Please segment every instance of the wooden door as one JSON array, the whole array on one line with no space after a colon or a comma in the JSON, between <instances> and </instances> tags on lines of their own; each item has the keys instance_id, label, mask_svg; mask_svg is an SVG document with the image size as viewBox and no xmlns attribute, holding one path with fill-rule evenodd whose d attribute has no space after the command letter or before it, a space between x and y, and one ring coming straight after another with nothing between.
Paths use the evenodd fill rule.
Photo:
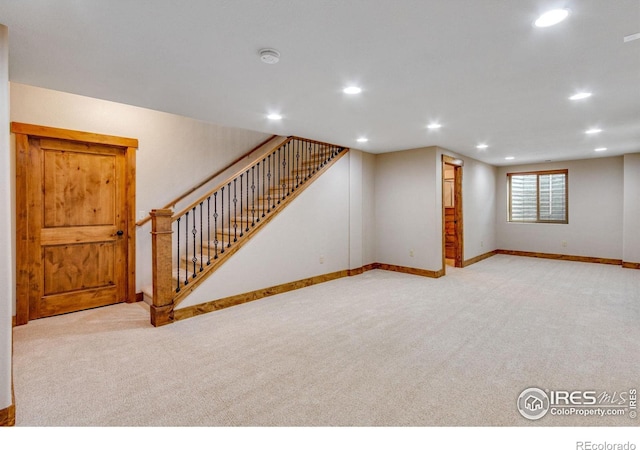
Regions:
<instances>
[{"instance_id":1,"label":"wooden door","mask_svg":"<svg viewBox=\"0 0 640 450\"><path fill-rule=\"evenodd\" d=\"M17 189L22 205L17 205L19 234L26 239L24 253L18 256L18 292L25 294L29 300L18 309L22 313L22 321L71 312L135 299L135 293L131 291L130 277L134 269L132 245L134 238L132 189L129 146L108 144L109 139L95 139L97 135L83 134L72 136L80 139L69 139L68 134L52 133L43 137L42 133L18 135L13 124L17 137ZM22 310L28 307L28 314Z\"/></svg>"},{"instance_id":2,"label":"wooden door","mask_svg":"<svg viewBox=\"0 0 640 450\"><path fill-rule=\"evenodd\" d=\"M442 155L442 187L443 191L442 200L442 234L443 268L446 267L445 259L453 259L455 267L464 267L464 248L462 194L462 181L463 161L446 155ZM452 181L453 187L453 192L448 193L451 201L447 205L446 194L447 182ZM445 180L445 172L448 167L452 172L453 178L449 180Z\"/></svg>"}]
</instances>

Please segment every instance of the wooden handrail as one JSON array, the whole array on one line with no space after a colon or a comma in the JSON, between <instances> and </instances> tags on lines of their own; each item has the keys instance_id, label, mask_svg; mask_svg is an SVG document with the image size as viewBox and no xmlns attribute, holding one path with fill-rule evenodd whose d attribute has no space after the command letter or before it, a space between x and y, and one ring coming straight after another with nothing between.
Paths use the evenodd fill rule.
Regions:
<instances>
[{"instance_id":1,"label":"wooden handrail","mask_svg":"<svg viewBox=\"0 0 640 450\"><path fill-rule=\"evenodd\" d=\"M278 135L273 135L266 139L241 156L236 159L224 168L217 171L195 186L191 188L165 205L160 209L167 209L172 207L179 202L208 183L233 166L238 163L269 142L278 137ZM136 226L142 226L152 219L150 214L146 217L136 222Z\"/></svg>"},{"instance_id":2,"label":"wooden handrail","mask_svg":"<svg viewBox=\"0 0 640 450\"><path fill-rule=\"evenodd\" d=\"M173 215L173 222L186 213L186 212L191 211L194 206L205 200L224 186L234 179L238 177L245 172L247 167L250 167L256 164L264 158L266 153L265 153L254 160L238 171L232 175L226 178L223 182L219 183L216 187L210 190L206 193L179 212ZM295 137L290 136L277 146L271 149L268 153L275 151L276 149L285 145L289 142Z\"/></svg>"}]
</instances>

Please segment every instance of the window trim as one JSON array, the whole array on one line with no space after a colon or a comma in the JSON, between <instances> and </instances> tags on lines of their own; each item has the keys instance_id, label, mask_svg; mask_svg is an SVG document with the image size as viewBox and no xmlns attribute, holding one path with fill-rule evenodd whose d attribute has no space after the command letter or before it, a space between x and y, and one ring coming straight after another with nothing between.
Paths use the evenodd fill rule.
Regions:
<instances>
[{"instance_id":1,"label":"window trim","mask_svg":"<svg viewBox=\"0 0 640 450\"><path fill-rule=\"evenodd\" d=\"M556 170L547 170L535 171L515 172L507 173L508 204L507 207L507 223L536 223L559 224L569 224L569 200L568 189L569 185L568 174L568 169L558 169ZM540 219L540 188L539 177L542 175L552 175L555 174L564 174L565 178L565 220L544 220ZM515 175L536 175L537 177L536 207L537 219L524 221L518 220L512 220L512 188L511 177Z\"/></svg>"}]
</instances>

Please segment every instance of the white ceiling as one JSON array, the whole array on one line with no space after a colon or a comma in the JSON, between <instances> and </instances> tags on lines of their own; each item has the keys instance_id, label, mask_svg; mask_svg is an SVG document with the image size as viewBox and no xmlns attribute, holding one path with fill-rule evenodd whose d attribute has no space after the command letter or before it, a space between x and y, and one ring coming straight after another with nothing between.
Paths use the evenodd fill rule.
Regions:
<instances>
[{"instance_id":1,"label":"white ceiling","mask_svg":"<svg viewBox=\"0 0 640 450\"><path fill-rule=\"evenodd\" d=\"M276 134L303 136L376 153L435 145L496 165L609 156L640 151L640 39L623 44L623 37L640 32L640 0L191 0L185 3L174 0L1 0L0 22L10 27L10 81L17 82L169 112L216 123ZM556 7L568 7L572 13L564 23L540 30L531 25L540 13ZM266 46L281 52L278 65L262 64L257 53ZM568 97L581 89L593 92L592 98L571 102ZM364 89L358 96L343 95L342 88L355 83ZM284 119L276 123L265 119L268 112L280 112ZM425 129L430 121L440 121L443 128L434 131ZM596 126L604 130L597 135L585 135L585 129ZM482 141L490 145L484 152L475 148ZM362 135L370 139L365 145L355 142ZM610 150L596 154L593 149L605 146Z\"/></svg>"}]
</instances>

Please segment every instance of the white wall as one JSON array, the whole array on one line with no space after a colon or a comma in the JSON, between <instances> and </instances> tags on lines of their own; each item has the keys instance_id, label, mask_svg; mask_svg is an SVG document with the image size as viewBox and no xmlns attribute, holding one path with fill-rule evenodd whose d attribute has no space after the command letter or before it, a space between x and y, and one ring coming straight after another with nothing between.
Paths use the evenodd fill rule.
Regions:
<instances>
[{"instance_id":1,"label":"white wall","mask_svg":"<svg viewBox=\"0 0 640 450\"><path fill-rule=\"evenodd\" d=\"M363 185L363 154L360 150L350 151L349 157L350 161L349 168L349 227L350 231L349 248L349 268L352 269L358 268L363 266L363 248L364 244L363 233L363 205L362 201Z\"/></svg>"},{"instance_id":2,"label":"white wall","mask_svg":"<svg viewBox=\"0 0 640 450\"><path fill-rule=\"evenodd\" d=\"M628 154L623 157L624 165L624 207L623 230L623 262L640 263L640 152L633 154Z\"/></svg>"},{"instance_id":3,"label":"white wall","mask_svg":"<svg viewBox=\"0 0 640 450\"><path fill-rule=\"evenodd\" d=\"M11 389L12 371L12 314L15 294L13 273L14 269L14 253L12 225L11 204L13 195L12 182L13 176L11 171L12 163L9 141L9 108L8 57L8 30L6 26L0 24L0 213L0 266L0 410L7 409L12 403Z\"/></svg>"},{"instance_id":4,"label":"white wall","mask_svg":"<svg viewBox=\"0 0 640 450\"><path fill-rule=\"evenodd\" d=\"M437 160L437 147L431 147L376 155L375 174L375 224L376 262L434 271L442 269L442 211L438 209L441 204L441 190ZM409 256L412 250L414 256Z\"/></svg>"},{"instance_id":5,"label":"white wall","mask_svg":"<svg viewBox=\"0 0 640 450\"><path fill-rule=\"evenodd\" d=\"M375 180L376 156L368 153L362 153L362 235L363 245L362 250L363 254L362 259L363 265L367 265L376 262L376 234L375 216L376 212L375 197Z\"/></svg>"},{"instance_id":6,"label":"white wall","mask_svg":"<svg viewBox=\"0 0 640 450\"><path fill-rule=\"evenodd\" d=\"M350 158L361 159L359 152L350 152L333 165L264 227L231 258L199 286L179 305L178 309L214 300L320 275L350 269ZM324 257L324 262L320 263L320 257Z\"/></svg>"},{"instance_id":7,"label":"white wall","mask_svg":"<svg viewBox=\"0 0 640 450\"><path fill-rule=\"evenodd\" d=\"M24 85L11 83L10 117L12 121L134 138L139 139L139 149L136 155L136 210L147 212L154 208L159 208L266 139L269 135L252 131L220 126L175 115L117 103ZM151 263L150 224L139 228L136 236L137 244L136 290L151 284ZM11 152L16 152L13 143Z\"/></svg>"},{"instance_id":8,"label":"white wall","mask_svg":"<svg viewBox=\"0 0 640 450\"><path fill-rule=\"evenodd\" d=\"M584 160L504 167L498 168L496 229L497 233L497 245L499 249L618 259L622 259L623 175L623 157L610 157ZM507 222L507 173L568 168L568 194L569 224L527 224ZM566 240L566 248L561 244Z\"/></svg>"},{"instance_id":9,"label":"white wall","mask_svg":"<svg viewBox=\"0 0 640 450\"><path fill-rule=\"evenodd\" d=\"M465 162L463 170L463 183L464 201L463 205L464 227L464 260L469 259L497 249L495 222L497 204L496 193L497 169L494 167L469 158L463 158Z\"/></svg>"},{"instance_id":10,"label":"white wall","mask_svg":"<svg viewBox=\"0 0 640 450\"><path fill-rule=\"evenodd\" d=\"M375 251L374 234L375 230L374 215L375 211L374 196L374 184L375 156L358 150L350 150L350 170L349 174L350 182L349 201L350 215L349 219L350 233L350 262L349 269L356 269L375 262Z\"/></svg>"}]
</instances>

